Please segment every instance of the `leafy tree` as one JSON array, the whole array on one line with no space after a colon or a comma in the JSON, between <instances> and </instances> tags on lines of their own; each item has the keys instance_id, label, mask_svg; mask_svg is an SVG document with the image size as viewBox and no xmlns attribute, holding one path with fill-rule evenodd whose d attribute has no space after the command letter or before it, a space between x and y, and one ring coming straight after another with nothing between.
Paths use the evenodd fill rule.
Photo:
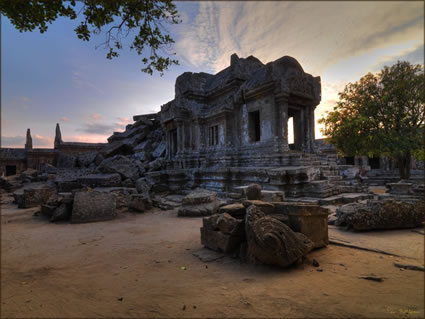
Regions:
<instances>
[{"instance_id":1,"label":"leafy tree","mask_svg":"<svg viewBox=\"0 0 425 319\"><path fill-rule=\"evenodd\" d=\"M48 28L48 23L50 24L60 16L73 20L82 14L81 22L74 30L79 39L89 41L92 34L98 34L105 30L105 42L101 44L109 51L106 56L109 60L119 55L117 51L123 48L122 42L132 31L136 33L129 48L135 49L138 54L142 55L143 71L151 75L154 70L159 71L161 75L169 66L178 64L177 60L164 56L171 55L168 51L174 42L163 24L177 24L181 22L175 6L171 0L90 0L73 1L53 0L0 0L0 13L8 17L13 25L20 31L32 31L37 28L43 34ZM150 47L150 55L145 49ZM160 49L165 55L159 54Z\"/></svg>"},{"instance_id":2,"label":"leafy tree","mask_svg":"<svg viewBox=\"0 0 425 319\"><path fill-rule=\"evenodd\" d=\"M408 62L400 61L390 67L386 66L377 74L368 73L358 81L354 83L349 83L339 95L339 100L333 110L320 119L318 123L325 123L325 128L321 130L328 138L329 142L336 146L340 153L346 156L364 155L375 156L388 156L398 161L400 177L407 180L410 176L411 159L412 155L419 159L423 159L424 155L425 106L425 84L424 71L422 65L413 65Z\"/></svg>"}]
</instances>

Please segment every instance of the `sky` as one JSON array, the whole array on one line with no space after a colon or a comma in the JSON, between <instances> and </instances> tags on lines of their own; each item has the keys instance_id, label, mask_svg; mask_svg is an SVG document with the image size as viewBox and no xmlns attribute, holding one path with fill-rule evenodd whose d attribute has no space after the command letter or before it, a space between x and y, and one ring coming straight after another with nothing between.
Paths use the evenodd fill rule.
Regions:
<instances>
[{"instance_id":1,"label":"sky","mask_svg":"<svg viewBox=\"0 0 425 319\"><path fill-rule=\"evenodd\" d=\"M167 27L175 43L174 50L181 65L172 67L161 77L158 73L151 76L140 71L143 66L136 52L126 48L120 52L120 57L111 60L106 59L106 50L95 47L103 42L104 33L94 37L88 42L80 41L72 30L78 25L78 21L58 18L43 35L37 31L21 33L2 15L1 24L1 147L24 147L27 127L31 129L34 148L53 147L55 124L60 123L63 141L94 142L104 142L115 131L123 131L134 115L160 111L161 106L174 98L174 84L177 77L185 71L215 73L230 65L230 54L237 53L239 57L257 56L264 64L286 55L296 58L307 73L321 77L322 89L322 100L315 110L316 121L332 108L347 83L356 81L369 72L377 72L385 65L391 65L400 60L406 60L412 63L424 64L424 2L384 2L289 1L209 2L205 1L195 2L175 2L183 23ZM320 127L316 122L316 138L321 138Z\"/></svg>"}]
</instances>

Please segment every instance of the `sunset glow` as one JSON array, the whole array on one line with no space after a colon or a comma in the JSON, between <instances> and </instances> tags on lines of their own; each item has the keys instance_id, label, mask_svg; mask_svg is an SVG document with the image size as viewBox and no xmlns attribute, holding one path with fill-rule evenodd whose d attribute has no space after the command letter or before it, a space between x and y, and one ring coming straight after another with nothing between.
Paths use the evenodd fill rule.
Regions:
<instances>
[{"instance_id":1,"label":"sunset glow","mask_svg":"<svg viewBox=\"0 0 425 319\"><path fill-rule=\"evenodd\" d=\"M316 121L327 111L331 110L338 98L338 94L348 82L355 81L368 72L377 72L385 65L390 65L399 60L406 60L412 63L424 64L424 2L418 2L238 2L176 2L183 24L168 27L176 43L174 48L181 65L173 67L161 77L157 74L150 76L140 71L142 64L136 53L127 49L122 52L119 58L110 61L105 58L106 51L94 47L102 41L103 33L86 43L78 39L73 31L77 23L60 18L50 26L46 34L32 33L18 33L6 18L2 16L2 147L24 147L26 128L32 129L34 147L52 147L56 122L60 123L64 141L89 142L104 142L115 131L123 131L134 115L159 111L161 105L174 98L174 85L176 77L185 71L215 73L230 65L230 55L235 52L241 57L252 55L267 63L285 55L295 57L307 73L321 77L322 89L322 101L315 111ZM316 122L316 138L321 137L319 126Z\"/></svg>"}]
</instances>

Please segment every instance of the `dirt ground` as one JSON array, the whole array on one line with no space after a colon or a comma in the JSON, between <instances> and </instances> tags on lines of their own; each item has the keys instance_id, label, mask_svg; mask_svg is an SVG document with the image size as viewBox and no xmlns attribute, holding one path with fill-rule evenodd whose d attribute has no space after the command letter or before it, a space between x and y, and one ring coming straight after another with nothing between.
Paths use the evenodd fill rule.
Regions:
<instances>
[{"instance_id":1,"label":"dirt ground","mask_svg":"<svg viewBox=\"0 0 425 319\"><path fill-rule=\"evenodd\" d=\"M380 318L424 318L424 272L398 269L393 262L423 265L423 254L417 258L397 257L334 245L314 251L308 257L319 261L321 272L307 261L301 265L287 269L241 264L238 260L227 257L206 264L191 254L200 248L200 234L201 218L177 218L175 211L154 210L141 214L125 214L113 221L86 224L50 223L41 217L31 216L36 209L19 210L10 204L10 197L2 197L1 234L1 318L39 318L150 317L215 317L246 318L250 317L331 318L367 317ZM382 282L361 279L358 277L372 274L385 278Z\"/></svg>"}]
</instances>

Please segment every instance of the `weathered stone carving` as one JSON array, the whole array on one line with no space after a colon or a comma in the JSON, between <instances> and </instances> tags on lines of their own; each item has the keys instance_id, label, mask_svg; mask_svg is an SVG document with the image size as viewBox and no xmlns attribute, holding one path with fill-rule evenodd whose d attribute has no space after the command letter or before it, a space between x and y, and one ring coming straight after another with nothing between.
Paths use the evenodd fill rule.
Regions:
<instances>
[{"instance_id":1,"label":"weathered stone carving","mask_svg":"<svg viewBox=\"0 0 425 319\"><path fill-rule=\"evenodd\" d=\"M425 201L421 200L414 203L402 202L390 200L369 200L365 203L355 203L343 205L336 210L336 214L337 218L334 225L341 226L346 226L355 230L393 229L410 228L423 226L425 218Z\"/></svg>"},{"instance_id":2,"label":"weathered stone carving","mask_svg":"<svg viewBox=\"0 0 425 319\"><path fill-rule=\"evenodd\" d=\"M247 244L247 260L253 259L261 263L286 267L297 261L314 248L313 242L304 235L293 231L286 225L274 218L267 216L254 205L247 207L247 213L245 219L245 224Z\"/></svg>"}]
</instances>

